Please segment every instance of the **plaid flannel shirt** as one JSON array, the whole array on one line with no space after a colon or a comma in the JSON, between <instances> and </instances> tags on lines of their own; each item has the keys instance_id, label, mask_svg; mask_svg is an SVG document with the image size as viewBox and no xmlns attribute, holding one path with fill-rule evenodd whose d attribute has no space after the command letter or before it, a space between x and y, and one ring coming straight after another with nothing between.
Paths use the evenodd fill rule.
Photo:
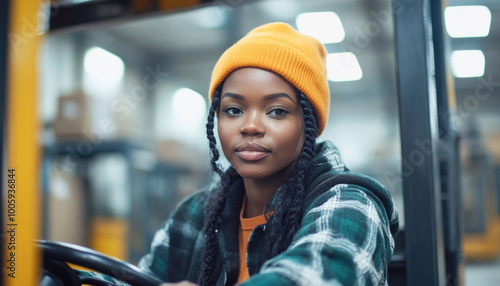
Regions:
<instances>
[{"instance_id":1,"label":"plaid flannel shirt","mask_svg":"<svg viewBox=\"0 0 500 286\"><path fill-rule=\"evenodd\" d=\"M264 237L265 225L257 226L250 236L246 258L250 276L242 285L387 285L387 267L394 249L394 238L398 230L398 215L392 199L388 191L375 180L359 174L350 177L357 177L361 183L349 182L332 185L322 183L329 178L344 174L351 174L342 162L336 148L329 141L318 144L320 149L312 164L305 203L302 224L293 241L286 251L260 265L260 246ZM196 282L201 269L204 238L202 231L204 219L204 206L207 196L207 192L200 192L184 200L177 208L163 227L158 230L152 242L151 252L143 257L139 263L139 267L165 281L172 282L184 280ZM237 182L231 186L231 192L222 215L222 226L218 232L220 253L217 257L216 268L217 285L231 285L236 282L239 269L238 229L239 225L239 215L244 193L241 182Z\"/></svg>"}]
</instances>

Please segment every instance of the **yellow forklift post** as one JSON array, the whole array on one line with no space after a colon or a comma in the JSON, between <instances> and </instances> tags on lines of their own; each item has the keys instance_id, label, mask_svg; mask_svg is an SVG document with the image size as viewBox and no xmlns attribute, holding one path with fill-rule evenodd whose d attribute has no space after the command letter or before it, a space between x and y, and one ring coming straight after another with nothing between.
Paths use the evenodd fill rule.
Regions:
<instances>
[{"instance_id":1,"label":"yellow forklift post","mask_svg":"<svg viewBox=\"0 0 500 286\"><path fill-rule=\"evenodd\" d=\"M11 195L9 199L4 200L4 211L10 211L10 216L4 215L3 224L5 238L3 248L3 257L4 271L3 279L4 285L36 285L37 275L40 255L35 248L34 241L40 238L40 203L41 196L39 188L39 161L40 147L37 137L39 129L37 101L38 97L38 90L37 67L40 37L36 31L44 17L38 0L28 1L10 1L9 26L7 56L7 89L6 120L7 136L6 145L7 163L3 181L7 183L6 196Z\"/></svg>"}]
</instances>

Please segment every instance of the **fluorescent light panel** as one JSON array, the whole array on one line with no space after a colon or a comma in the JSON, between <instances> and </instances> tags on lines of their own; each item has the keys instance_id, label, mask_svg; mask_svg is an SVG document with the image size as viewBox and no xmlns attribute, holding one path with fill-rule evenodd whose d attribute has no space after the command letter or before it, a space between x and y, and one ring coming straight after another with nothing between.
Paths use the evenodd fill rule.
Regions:
<instances>
[{"instance_id":1,"label":"fluorescent light panel","mask_svg":"<svg viewBox=\"0 0 500 286\"><path fill-rule=\"evenodd\" d=\"M491 11L485 6L452 6L445 8L445 23L446 29L449 35L454 38L475 37L485 37L489 34L491 22Z\"/></svg>"},{"instance_id":2,"label":"fluorescent light panel","mask_svg":"<svg viewBox=\"0 0 500 286\"><path fill-rule=\"evenodd\" d=\"M173 100L173 106L175 111L180 113L192 115L190 113L200 114L205 112L206 106L206 102L202 95L195 91L191 89L183 87L177 90L174 95Z\"/></svg>"},{"instance_id":3,"label":"fluorescent light panel","mask_svg":"<svg viewBox=\"0 0 500 286\"><path fill-rule=\"evenodd\" d=\"M197 10L197 14L194 20L203 28L209 29L222 27L226 23L227 17L227 10L221 7L217 6L211 6L213 7L208 7Z\"/></svg>"},{"instance_id":4,"label":"fluorescent light panel","mask_svg":"<svg viewBox=\"0 0 500 286\"><path fill-rule=\"evenodd\" d=\"M124 73L124 64L121 58L99 47L92 47L85 53L84 60L84 68L85 72L99 79L108 83L116 83L120 81L123 77Z\"/></svg>"},{"instance_id":5,"label":"fluorescent light panel","mask_svg":"<svg viewBox=\"0 0 500 286\"><path fill-rule=\"evenodd\" d=\"M483 52L480 50L457 50L452 52L451 57L451 65L452 71L455 77L459 78L480 77L484 75L485 67L485 58Z\"/></svg>"},{"instance_id":6,"label":"fluorescent light panel","mask_svg":"<svg viewBox=\"0 0 500 286\"><path fill-rule=\"evenodd\" d=\"M206 102L203 96L197 92L186 87L184 87L177 90L173 95L172 104L173 111L170 115L170 119L172 122L176 122L169 130L169 136L174 138L183 142L188 142L193 145L199 136L200 132L203 132L206 118Z\"/></svg>"},{"instance_id":7,"label":"fluorescent light panel","mask_svg":"<svg viewBox=\"0 0 500 286\"><path fill-rule=\"evenodd\" d=\"M313 12L309 13L305 13L299 14L296 18L296 24L299 31L305 34L315 38L324 43L338 43L343 41L345 37L345 32L339 17L336 13L332 12Z\"/></svg>"},{"instance_id":8,"label":"fluorescent light panel","mask_svg":"<svg viewBox=\"0 0 500 286\"><path fill-rule=\"evenodd\" d=\"M344 52L340 53L336 53L328 54L326 59L327 71L327 78L331 81L335 82L354 81L360 80L363 76L363 73L356 56L351 52Z\"/></svg>"}]
</instances>

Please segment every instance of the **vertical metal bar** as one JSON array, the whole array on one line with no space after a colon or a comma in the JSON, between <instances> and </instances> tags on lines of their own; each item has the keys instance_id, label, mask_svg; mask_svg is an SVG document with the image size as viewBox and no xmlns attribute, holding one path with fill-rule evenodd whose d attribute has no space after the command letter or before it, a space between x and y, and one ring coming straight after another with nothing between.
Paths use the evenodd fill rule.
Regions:
<instances>
[{"instance_id":1,"label":"vertical metal bar","mask_svg":"<svg viewBox=\"0 0 500 286\"><path fill-rule=\"evenodd\" d=\"M440 185L437 145L439 141L437 121L437 111L432 34L432 28L430 8L430 0L393 0L393 5L401 8L394 14L395 32L395 46L397 61L397 74L402 152L402 168L405 212L406 250L407 268L407 280L409 286L420 286L445 285L444 247L443 242Z\"/></svg>"},{"instance_id":2,"label":"vertical metal bar","mask_svg":"<svg viewBox=\"0 0 500 286\"><path fill-rule=\"evenodd\" d=\"M37 107L38 75L37 57L39 50L40 36L37 31L43 11L39 10L41 0L32 0L30 1L14 1L10 2L9 16L7 82L8 87L6 111L8 119L6 123L7 138L6 143L8 160L6 166L15 181L15 204L12 209L15 209L15 217L9 217L9 236L15 236L15 249L9 250L9 258L15 259L15 274L11 273L13 269L3 268L5 275L12 274L5 282L9 285L37 285L41 254L32 242L39 237L41 227L39 221L40 216L39 153L38 133L39 131ZM7 258L2 261L7 264ZM8 262L10 266L13 261Z\"/></svg>"},{"instance_id":3,"label":"vertical metal bar","mask_svg":"<svg viewBox=\"0 0 500 286\"><path fill-rule=\"evenodd\" d=\"M431 1L431 9L433 33L433 43L435 59L438 122L440 142L439 154L441 182L441 187L443 214L443 225L445 250L446 274L447 285L461 285L459 269L463 261L461 249L461 235L462 231L460 210L461 208L459 174L459 161L457 141L459 137L451 125L455 101L454 85L449 66L449 52L450 46L449 39L445 36L443 15L444 15L443 7L446 7L446 0Z\"/></svg>"},{"instance_id":4,"label":"vertical metal bar","mask_svg":"<svg viewBox=\"0 0 500 286\"><path fill-rule=\"evenodd\" d=\"M0 175L0 227L0 232L3 236L5 224L3 207L5 202L3 200L6 196L6 178L4 174L6 174L5 157L5 145L6 123L6 107L5 109L7 88L6 85L7 63L7 43L8 23L9 19L8 15L9 7L9 0L0 1ZM4 261L4 245L0 242L0 257L1 261ZM3 285L4 274L0 279L0 286Z\"/></svg>"}]
</instances>

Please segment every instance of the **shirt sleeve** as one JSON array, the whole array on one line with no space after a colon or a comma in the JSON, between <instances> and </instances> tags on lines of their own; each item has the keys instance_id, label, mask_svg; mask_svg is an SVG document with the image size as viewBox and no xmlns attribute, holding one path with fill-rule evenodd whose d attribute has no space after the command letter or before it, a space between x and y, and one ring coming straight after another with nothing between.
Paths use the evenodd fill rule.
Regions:
<instances>
[{"instance_id":1,"label":"shirt sleeve","mask_svg":"<svg viewBox=\"0 0 500 286\"><path fill-rule=\"evenodd\" d=\"M337 185L315 199L307 209L303 219L301 229L297 232L291 245L286 251L266 262L258 273L241 285L386 285L387 275L387 266L392 256L394 248L394 240L390 230L390 217L395 214L387 214L385 209L379 198L367 189L354 185Z\"/></svg>"}]
</instances>

